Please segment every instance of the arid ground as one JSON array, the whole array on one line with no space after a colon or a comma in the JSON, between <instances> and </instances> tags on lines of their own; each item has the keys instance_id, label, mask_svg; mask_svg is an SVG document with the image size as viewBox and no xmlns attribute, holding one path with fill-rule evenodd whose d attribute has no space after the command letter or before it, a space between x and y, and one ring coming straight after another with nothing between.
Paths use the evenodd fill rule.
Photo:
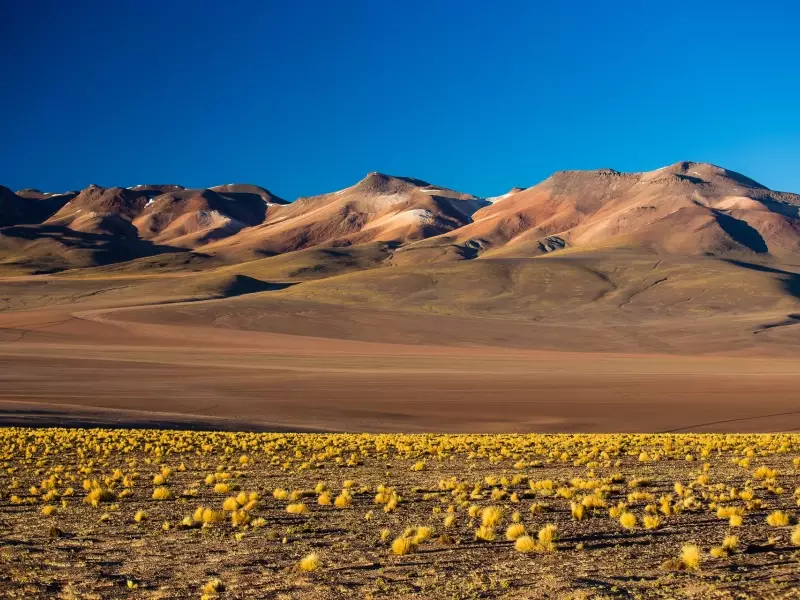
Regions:
<instances>
[{"instance_id":1,"label":"arid ground","mask_svg":"<svg viewBox=\"0 0 800 600\"><path fill-rule=\"evenodd\" d=\"M788 431L800 428L800 410L796 402L800 374L794 352L800 331L779 312L641 317L603 299L543 317L494 314L465 309L446 313L400 302L395 306L303 297L299 293L326 281L209 300L223 284L212 274L115 277L52 275L8 278L0 282L0 299L7 307L0 315L0 394L3 422L11 424L191 426L267 430L396 431Z\"/></svg>"},{"instance_id":2,"label":"arid ground","mask_svg":"<svg viewBox=\"0 0 800 600\"><path fill-rule=\"evenodd\" d=\"M796 506L800 499L800 435L451 435L279 434L4 428L0 430L0 583L4 598L119 599L123 598L290 599L462 599L495 598L556 600L797 598L800 537Z\"/></svg>"}]
</instances>

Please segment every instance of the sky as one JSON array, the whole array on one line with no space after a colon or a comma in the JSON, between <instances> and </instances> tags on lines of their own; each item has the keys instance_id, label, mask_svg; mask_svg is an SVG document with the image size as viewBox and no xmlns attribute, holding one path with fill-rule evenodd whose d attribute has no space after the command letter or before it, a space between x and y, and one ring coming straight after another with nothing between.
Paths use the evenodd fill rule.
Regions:
<instances>
[{"instance_id":1,"label":"sky","mask_svg":"<svg viewBox=\"0 0 800 600\"><path fill-rule=\"evenodd\" d=\"M769 0L700 1L681 4L638 0L528 1L352 0L323 1L101 0L0 0L0 183L16 190L31 186L47 192L82 188L93 182L105 186L171 182L197 188L232 182L257 183L288 199L345 188L373 171L417 178L481 196L500 195L513 186L530 186L558 170L608 168L624 171L650 170L682 160L710 162L741 172L774 189L800 192L800 2Z\"/></svg>"}]
</instances>

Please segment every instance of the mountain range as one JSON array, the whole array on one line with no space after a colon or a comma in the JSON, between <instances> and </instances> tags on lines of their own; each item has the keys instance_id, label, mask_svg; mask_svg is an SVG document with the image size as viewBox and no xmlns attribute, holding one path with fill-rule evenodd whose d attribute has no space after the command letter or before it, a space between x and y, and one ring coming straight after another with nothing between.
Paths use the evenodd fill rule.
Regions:
<instances>
[{"instance_id":1,"label":"mountain range","mask_svg":"<svg viewBox=\"0 0 800 600\"><path fill-rule=\"evenodd\" d=\"M706 163L681 162L650 172L627 174L608 169L592 171L561 171L529 189L515 188L495 198L481 198L414 179L373 173L346 189L289 202L256 185L230 184L203 189L188 189L176 184L140 185L128 188L91 185L80 191L47 194L31 188L15 192L0 185L0 263L7 272L40 273L118 263L149 256L189 252L230 264L314 248L351 249L367 245L383 245L391 264L409 266L485 258L523 258L599 250L622 250L679 256L754 257L793 261L800 250L800 195L774 191L738 173Z\"/></svg>"}]
</instances>

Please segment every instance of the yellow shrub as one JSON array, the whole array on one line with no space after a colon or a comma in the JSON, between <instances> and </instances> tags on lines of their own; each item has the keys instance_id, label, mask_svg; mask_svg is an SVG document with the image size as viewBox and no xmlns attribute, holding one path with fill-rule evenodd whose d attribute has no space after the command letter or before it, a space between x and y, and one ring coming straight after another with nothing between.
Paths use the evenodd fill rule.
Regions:
<instances>
[{"instance_id":1,"label":"yellow shrub","mask_svg":"<svg viewBox=\"0 0 800 600\"><path fill-rule=\"evenodd\" d=\"M412 538L405 537L399 537L392 542L391 547L392 552L397 555L403 555L408 554L415 551L416 546Z\"/></svg>"},{"instance_id":2,"label":"yellow shrub","mask_svg":"<svg viewBox=\"0 0 800 600\"><path fill-rule=\"evenodd\" d=\"M636 516L632 513L627 511L620 514L619 521L622 527L628 530L631 530L635 528L637 524L637 520Z\"/></svg>"},{"instance_id":3,"label":"yellow shrub","mask_svg":"<svg viewBox=\"0 0 800 600\"><path fill-rule=\"evenodd\" d=\"M236 498L231 496L227 498L223 501L222 507L224 511L234 511L239 509L239 504Z\"/></svg>"},{"instance_id":4,"label":"yellow shrub","mask_svg":"<svg viewBox=\"0 0 800 600\"><path fill-rule=\"evenodd\" d=\"M777 527L784 527L790 525L790 518L788 514L782 511L774 511L767 516L766 521L770 526Z\"/></svg>"},{"instance_id":5,"label":"yellow shrub","mask_svg":"<svg viewBox=\"0 0 800 600\"><path fill-rule=\"evenodd\" d=\"M172 495L169 489L163 486L154 489L152 496L153 500L169 500L172 496Z\"/></svg>"},{"instance_id":6,"label":"yellow shrub","mask_svg":"<svg viewBox=\"0 0 800 600\"><path fill-rule=\"evenodd\" d=\"M302 503L293 503L286 506L286 513L304 515L308 513L308 509L306 505Z\"/></svg>"},{"instance_id":7,"label":"yellow shrub","mask_svg":"<svg viewBox=\"0 0 800 600\"><path fill-rule=\"evenodd\" d=\"M682 547L680 559L687 569L696 569L699 567L701 558L701 550L697 545L691 544L687 544Z\"/></svg>"},{"instance_id":8,"label":"yellow shrub","mask_svg":"<svg viewBox=\"0 0 800 600\"><path fill-rule=\"evenodd\" d=\"M507 527L506 532L506 539L509 541L514 541L525 533L525 526L521 523L512 523Z\"/></svg>"},{"instance_id":9,"label":"yellow shrub","mask_svg":"<svg viewBox=\"0 0 800 600\"><path fill-rule=\"evenodd\" d=\"M536 551L537 545L533 538L527 535L522 535L515 540L514 549L519 552L526 553Z\"/></svg>"},{"instance_id":10,"label":"yellow shrub","mask_svg":"<svg viewBox=\"0 0 800 600\"><path fill-rule=\"evenodd\" d=\"M491 506L484 508L481 512L481 521L483 526L489 527L493 527L499 524L503 516L503 509L496 506Z\"/></svg>"},{"instance_id":11,"label":"yellow shrub","mask_svg":"<svg viewBox=\"0 0 800 600\"><path fill-rule=\"evenodd\" d=\"M646 529L650 530L654 530L659 528L661 524L661 519L656 515L647 514L643 518L643 523Z\"/></svg>"},{"instance_id":12,"label":"yellow shrub","mask_svg":"<svg viewBox=\"0 0 800 600\"><path fill-rule=\"evenodd\" d=\"M791 536L790 536L792 544L796 546L800 546L800 525L797 526L792 529Z\"/></svg>"},{"instance_id":13,"label":"yellow shrub","mask_svg":"<svg viewBox=\"0 0 800 600\"><path fill-rule=\"evenodd\" d=\"M321 563L319 556L315 552L307 555L300 561L299 565L301 570L307 572L311 572L316 570L320 567Z\"/></svg>"},{"instance_id":14,"label":"yellow shrub","mask_svg":"<svg viewBox=\"0 0 800 600\"><path fill-rule=\"evenodd\" d=\"M483 541L489 542L494 541L496 536L494 528L486 525L483 525L476 530L475 535L476 539Z\"/></svg>"},{"instance_id":15,"label":"yellow shrub","mask_svg":"<svg viewBox=\"0 0 800 600\"><path fill-rule=\"evenodd\" d=\"M540 549L544 551L552 551L556 549L554 543L557 536L557 527L553 524L548 524L538 531L537 537Z\"/></svg>"}]
</instances>

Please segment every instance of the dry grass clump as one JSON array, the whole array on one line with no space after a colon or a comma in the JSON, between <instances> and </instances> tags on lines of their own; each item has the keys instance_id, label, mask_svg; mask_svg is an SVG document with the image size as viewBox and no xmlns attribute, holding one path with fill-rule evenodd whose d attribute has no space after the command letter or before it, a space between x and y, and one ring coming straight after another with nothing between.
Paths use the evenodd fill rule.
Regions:
<instances>
[{"instance_id":1,"label":"dry grass clump","mask_svg":"<svg viewBox=\"0 0 800 600\"><path fill-rule=\"evenodd\" d=\"M416 551L417 545L412 537L401 536L397 538L392 542L391 547L392 552L397 555L405 555Z\"/></svg>"},{"instance_id":2,"label":"dry grass clump","mask_svg":"<svg viewBox=\"0 0 800 600\"><path fill-rule=\"evenodd\" d=\"M168 487L162 486L154 489L152 495L152 499L157 500L168 500L172 498L172 495Z\"/></svg>"},{"instance_id":3,"label":"dry grass clump","mask_svg":"<svg viewBox=\"0 0 800 600\"><path fill-rule=\"evenodd\" d=\"M698 546L694 544L684 544L681 549L680 559L683 565L688 569L698 569L700 565L702 552Z\"/></svg>"},{"instance_id":4,"label":"dry grass clump","mask_svg":"<svg viewBox=\"0 0 800 600\"><path fill-rule=\"evenodd\" d=\"M211 595L215 595L225 591L226 588L223 582L218 578L213 578L206 583L202 586L201 591L205 594Z\"/></svg>"},{"instance_id":5,"label":"dry grass clump","mask_svg":"<svg viewBox=\"0 0 800 600\"><path fill-rule=\"evenodd\" d=\"M555 542L557 538L557 527L553 524L548 524L539 530L537 537L539 546L542 551L551 552L555 550Z\"/></svg>"},{"instance_id":6,"label":"dry grass clump","mask_svg":"<svg viewBox=\"0 0 800 600\"><path fill-rule=\"evenodd\" d=\"M480 511L481 522L484 527L495 527L500 524L503 518L504 512L502 508L497 506L489 506Z\"/></svg>"},{"instance_id":7,"label":"dry grass clump","mask_svg":"<svg viewBox=\"0 0 800 600\"><path fill-rule=\"evenodd\" d=\"M321 565L321 561L317 553L310 553L301 559L299 566L302 571L307 572L311 572L315 571L319 569Z\"/></svg>"},{"instance_id":8,"label":"dry grass clump","mask_svg":"<svg viewBox=\"0 0 800 600\"><path fill-rule=\"evenodd\" d=\"M534 552L537 548L537 544L535 540L531 536L527 535L522 535L515 540L514 549L519 552L526 553Z\"/></svg>"},{"instance_id":9,"label":"dry grass clump","mask_svg":"<svg viewBox=\"0 0 800 600\"><path fill-rule=\"evenodd\" d=\"M485 525L481 525L475 532L475 539L484 542L493 542L496 538L496 533L494 527L489 526Z\"/></svg>"},{"instance_id":10,"label":"dry grass clump","mask_svg":"<svg viewBox=\"0 0 800 600\"><path fill-rule=\"evenodd\" d=\"M309 513L307 506L303 503L293 503L286 506L286 512L290 514L301 515L305 515Z\"/></svg>"},{"instance_id":11,"label":"dry grass clump","mask_svg":"<svg viewBox=\"0 0 800 600\"><path fill-rule=\"evenodd\" d=\"M624 511L619 517L619 521L622 527L627 530L634 530L638 522L637 518L632 512Z\"/></svg>"},{"instance_id":12,"label":"dry grass clump","mask_svg":"<svg viewBox=\"0 0 800 600\"><path fill-rule=\"evenodd\" d=\"M506 539L509 541L514 541L525 533L525 528L524 524L520 523L512 523L507 527L506 532Z\"/></svg>"},{"instance_id":13,"label":"dry grass clump","mask_svg":"<svg viewBox=\"0 0 800 600\"><path fill-rule=\"evenodd\" d=\"M351 506L353 501L352 495L346 487L334 500L334 506L337 508L346 508Z\"/></svg>"},{"instance_id":14,"label":"dry grass clump","mask_svg":"<svg viewBox=\"0 0 800 600\"><path fill-rule=\"evenodd\" d=\"M771 513L767 516L766 521L770 526L775 527L785 527L789 525L791 521L790 517L787 513L782 511L776 510Z\"/></svg>"},{"instance_id":15,"label":"dry grass clump","mask_svg":"<svg viewBox=\"0 0 800 600\"><path fill-rule=\"evenodd\" d=\"M796 525L793 529L790 535L790 540L792 544L796 546L800 546L800 525Z\"/></svg>"},{"instance_id":16,"label":"dry grass clump","mask_svg":"<svg viewBox=\"0 0 800 600\"><path fill-rule=\"evenodd\" d=\"M661 519L658 515L652 514L646 514L643 518L643 523L644 527L648 530L655 530L660 528L661 524Z\"/></svg>"}]
</instances>

